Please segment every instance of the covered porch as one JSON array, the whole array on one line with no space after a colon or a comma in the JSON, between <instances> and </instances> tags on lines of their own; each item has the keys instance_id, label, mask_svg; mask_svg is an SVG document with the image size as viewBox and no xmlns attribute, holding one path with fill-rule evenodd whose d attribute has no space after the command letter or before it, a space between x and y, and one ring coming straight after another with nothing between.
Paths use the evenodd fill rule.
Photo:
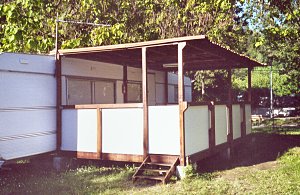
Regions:
<instances>
[{"instance_id":1,"label":"covered porch","mask_svg":"<svg viewBox=\"0 0 300 195\"><path fill-rule=\"evenodd\" d=\"M63 50L59 50L57 65L57 115L59 120L57 124L58 134L57 140L58 148L62 151L73 152L79 158L121 161L142 162L149 154L152 158L169 160L179 157L181 165L200 160L222 149L231 148L233 144L251 132L251 71L253 67L263 65L257 62L226 49L210 41L204 36L194 36L136 43ZM208 70L222 69L227 71L230 88L228 92L228 100L224 102L201 102L195 103L191 101L189 79L185 79L185 71ZM82 69L80 74L85 71L95 74L91 80L92 91L95 95L97 87L101 85L96 83L95 78L100 79L106 78L111 80L115 95L112 102L97 103L95 96L91 97L92 101L88 104L67 103L68 95L68 78L78 78L80 73L70 73L80 66L72 66L71 60L81 60L86 63L81 67L88 67L88 70ZM247 101L241 102L234 102L231 87L231 76L234 68L248 68L248 94ZM141 97L134 102L130 101L129 76L134 68L141 81ZM176 86L169 85L175 77L168 76L168 72L176 72ZM104 74L105 69L113 69L111 74ZM100 62L105 64L88 65L93 62ZM154 85L151 85L151 75L154 75ZM136 87L133 91L140 89ZM116 75L119 70L119 77Z\"/></svg>"}]
</instances>

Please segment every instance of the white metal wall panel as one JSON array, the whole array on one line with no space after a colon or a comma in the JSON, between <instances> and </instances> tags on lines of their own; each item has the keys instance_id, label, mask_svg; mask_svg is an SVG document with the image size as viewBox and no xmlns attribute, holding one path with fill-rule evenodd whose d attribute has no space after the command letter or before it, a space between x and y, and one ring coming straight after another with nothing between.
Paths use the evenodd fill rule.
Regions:
<instances>
[{"instance_id":1,"label":"white metal wall panel","mask_svg":"<svg viewBox=\"0 0 300 195\"><path fill-rule=\"evenodd\" d=\"M49 134L40 136L42 135L30 136L21 138L15 138L7 140L4 141L3 138L0 138L0 154L3 159L8 160L35 155L45 153L56 150L56 134Z\"/></svg>"},{"instance_id":2,"label":"white metal wall panel","mask_svg":"<svg viewBox=\"0 0 300 195\"><path fill-rule=\"evenodd\" d=\"M52 151L56 149L56 78L54 77L55 69L55 62L53 56L32 55L8 53L0 54L0 143L0 156L6 160L10 160Z\"/></svg>"},{"instance_id":3,"label":"white metal wall panel","mask_svg":"<svg viewBox=\"0 0 300 195\"><path fill-rule=\"evenodd\" d=\"M44 75L28 73L10 72L0 72L0 108L16 108L33 107L52 106L56 106L56 78L52 75Z\"/></svg>"},{"instance_id":4,"label":"white metal wall panel","mask_svg":"<svg viewBox=\"0 0 300 195\"><path fill-rule=\"evenodd\" d=\"M237 138L241 137L241 117L242 117L240 109L240 105L239 104L237 105L232 105L232 109L233 125L233 139L237 139Z\"/></svg>"},{"instance_id":5,"label":"white metal wall panel","mask_svg":"<svg viewBox=\"0 0 300 195\"><path fill-rule=\"evenodd\" d=\"M159 154L180 155L180 141L179 118L179 108L178 104L173 106L150 106L149 109L149 154Z\"/></svg>"},{"instance_id":6,"label":"white metal wall panel","mask_svg":"<svg viewBox=\"0 0 300 195\"><path fill-rule=\"evenodd\" d=\"M37 55L22 54L10 53L0 53L0 71L2 70L6 71L23 72L41 73L46 74L54 74L55 72L55 67L54 65L55 61L53 56Z\"/></svg>"},{"instance_id":7,"label":"white metal wall panel","mask_svg":"<svg viewBox=\"0 0 300 195\"><path fill-rule=\"evenodd\" d=\"M216 105L215 108L215 129L216 145L218 145L227 142L228 126L228 114L226 105Z\"/></svg>"},{"instance_id":8,"label":"white metal wall panel","mask_svg":"<svg viewBox=\"0 0 300 195\"><path fill-rule=\"evenodd\" d=\"M208 106L191 106L186 110L184 114L185 116L185 149L186 155L191 155L209 148L209 133L208 135L209 127L209 113Z\"/></svg>"},{"instance_id":9,"label":"white metal wall panel","mask_svg":"<svg viewBox=\"0 0 300 195\"><path fill-rule=\"evenodd\" d=\"M176 102L175 101L175 86L173 85L168 85L168 103L178 103Z\"/></svg>"},{"instance_id":10,"label":"white metal wall panel","mask_svg":"<svg viewBox=\"0 0 300 195\"><path fill-rule=\"evenodd\" d=\"M22 134L27 134L45 132L55 132L56 128L56 108L51 108L47 109L17 110L0 110L0 128L1 132L0 133L1 137L12 136Z\"/></svg>"},{"instance_id":11,"label":"white metal wall panel","mask_svg":"<svg viewBox=\"0 0 300 195\"><path fill-rule=\"evenodd\" d=\"M139 108L125 108L123 109L102 109L102 151L104 153L127 154L143 155L143 110Z\"/></svg>"},{"instance_id":12,"label":"white metal wall panel","mask_svg":"<svg viewBox=\"0 0 300 195\"><path fill-rule=\"evenodd\" d=\"M251 106L250 104L246 104L245 106L245 110L246 126L246 134L250 134L252 132L251 128L252 130L251 117Z\"/></svg>"},{"instance_id":13,"label":"white metal wall panel","mask_svg":"<svg viewBox=\"0 0 300 195\"><path fill-rule=\"evenodd\" d=\"M78 76L85 77L94 77L98 78L115 79L123 79L123 67L120 65L110 64L101 62L97 62L88 60L78 59L63 57L62 60L62 75Z\"/></svg>"}]
</instances>

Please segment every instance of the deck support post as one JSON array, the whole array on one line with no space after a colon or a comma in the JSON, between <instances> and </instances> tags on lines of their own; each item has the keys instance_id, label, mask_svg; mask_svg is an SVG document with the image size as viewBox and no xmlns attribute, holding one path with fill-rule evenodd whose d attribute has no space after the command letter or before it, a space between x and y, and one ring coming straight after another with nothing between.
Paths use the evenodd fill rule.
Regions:
<instances>
[{"instance_id":1,"label":"deck support post","mask_svg":"<svg viewBox=\"0 0 300 195\"><path fill-rule=\"evenodd\" d=\"M61 59L59 55L59 54L56 53L56 59L55 64L56 62L56 74L55 72L56 80L56 89L57 87L56 96L56 129L57 133L56 140L56 149L58 153L61 149L62 139L62 111L61 107L62 101L62 89L61 68Z\"/></svg>"},{"instance_id":2,"label":"deck support post","mask_svg":"<svg viewBox=\"0 0 300 195\"><path fill-rule=\"evenodd\" d=\"M229 120L227 137L227 141L229 144L229 158L230 158L232 150L233 138L233 115L232 106L233 102L232 97L232 69L230 68L227 70L228 74L228 82L229 86L228 93L228 102L227 106L228 110L228 118Z\"/></svg>"},{"instance_id":3,"label":"deck support post","mask_svg":"<svg viewBox=\"0 0 300 195\"><path fill-rule=\"evenodd\" d=\"M185 166L186 165L185 154L185 141L184 122L184 112L186 108L186 105L184 101L184 73L183 68L184 70L183 57L183 50L186 45L186 42L182 42L178 43L178 96L179 112L179 116L180 124L179 122L180 128L180 164L181 166Z\"/></svg>"},{"instance_id":4,"label":"deck support post","mask_svg":"<svg viewBox=\"0 0 300 195\"><path fill-rule=\"evenodd\" d=\"M252 96L251 91L252 91L251 88L251 74L252 68L249 67L248 70L248 90L247 88L248 95L247 100L250 104L252 99L251 94Z\"/></svg>"},{"instance_id":5,"label":"deck support post","mask_svg":"<svg viewBox=\"0 0 300 195\"><path fill-rule=\"evenodd\" d=\"M146 47L142 47L142 86L143 104L143 154L144 160L148 155L149 136L148 114L148 104L147 83L147 66L146 53L147 49Z\"/></svg>"}]
</instances>

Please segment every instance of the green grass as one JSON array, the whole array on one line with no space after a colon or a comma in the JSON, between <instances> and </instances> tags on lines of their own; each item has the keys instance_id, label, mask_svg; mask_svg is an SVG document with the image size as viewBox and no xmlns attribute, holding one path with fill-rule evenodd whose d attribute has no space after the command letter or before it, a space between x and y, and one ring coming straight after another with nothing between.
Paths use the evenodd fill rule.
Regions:
<instances>
[{"instance_id":1,"label":"green grass","mask_svg":"<svg viewBox=\"0 0 300 195\"><path fill-rule=\"evenodd\" d=\"M0 173L0 194L300 194L300 147L290 149L290 150L276 161L275 165L266 169L261 169L260 165L247 167L242 167L224 171L205 174L189 174L189 178L179 181L174 180L170 183L166 185L156 184L152 182L137 181L134 185L130 179L135 170L131 167L120 168L116 167L104 168L93 166L87 166L76 169L58 173L52 170L46 170L41 167L32 166L28 163L28 167L22 167Z\"/></svg>"}]
</instances>

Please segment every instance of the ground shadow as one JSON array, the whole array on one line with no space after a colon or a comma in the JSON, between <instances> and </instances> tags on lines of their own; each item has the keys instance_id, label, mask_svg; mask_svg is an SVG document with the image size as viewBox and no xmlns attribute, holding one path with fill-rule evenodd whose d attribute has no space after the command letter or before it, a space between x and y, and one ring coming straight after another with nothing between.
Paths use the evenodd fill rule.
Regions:
<instances>
[{"instance_id":1,"label":"ground shadow","mask_svg":"<svg viewBox=\"0 0 300 195\"><path fill-rule=\"evenodd\" d=\"M222 153L198 162L197 170L201 173L206 172L211 172L219 170L224 170L244 166L250 166L270 161L274 161L289 149L295 147L300 146L300 135L287 135L264 133L253 133L246 138L243 142L235 146L232 153L231 159L229 159Z\"/></svg>"}]
</instances>

